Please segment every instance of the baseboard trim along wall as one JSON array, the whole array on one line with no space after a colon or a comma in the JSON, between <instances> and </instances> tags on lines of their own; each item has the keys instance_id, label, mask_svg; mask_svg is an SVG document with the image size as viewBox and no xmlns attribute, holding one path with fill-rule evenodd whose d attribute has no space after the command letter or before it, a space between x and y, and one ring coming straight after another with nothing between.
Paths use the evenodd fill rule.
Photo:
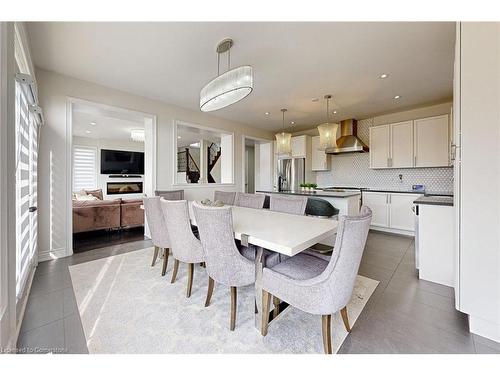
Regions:
<instances>
[{"instance_id":1,"label":"baseboard trim along wall","mask_svg":"<svg viewBox=\"0 0 500 375\"><path fill-rule=\"evenodd\" d=\"M59 249L40 252L39 251L38 260L40 262L56 259L61 258L63 258L72 255L72 249L71 251L64 248Z\"/></svg>"},{"instance_id":2,"label":"baseboard trim along wall","mask_svg":"<svg viewBox=\"0 0 500 375\"><path fill-rule=\"evenodd\" d=\"M500 327L497 323L488 321L481 318L469 315L469 330L473 333L487 338L496 342L500 342Z\"/></svg>"}]
</instances>

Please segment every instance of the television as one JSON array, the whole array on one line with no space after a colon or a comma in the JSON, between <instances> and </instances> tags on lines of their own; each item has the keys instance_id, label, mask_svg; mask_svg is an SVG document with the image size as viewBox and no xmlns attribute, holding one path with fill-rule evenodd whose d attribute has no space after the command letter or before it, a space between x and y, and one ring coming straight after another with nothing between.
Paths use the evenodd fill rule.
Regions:
<instances>
[{"instance_id":1,"label":"television","mask_svg":"<svg viewBox=\"0 0 500 375\"><path fill-rule=\"evenodd\" d=\"M125 151L101 149L101 174L133 174L144 175L144 153L142 152Z\"/></svg>"}]
</instances>

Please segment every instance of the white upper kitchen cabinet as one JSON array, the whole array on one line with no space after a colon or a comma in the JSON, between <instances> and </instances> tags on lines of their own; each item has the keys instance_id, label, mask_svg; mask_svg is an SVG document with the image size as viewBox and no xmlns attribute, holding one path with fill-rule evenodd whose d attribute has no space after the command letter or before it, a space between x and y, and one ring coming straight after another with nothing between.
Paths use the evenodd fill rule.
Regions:
<instances>
[{"instance_id":1,"label":"white upper kitchen cabinet","mask_svg":"<svg viewBox=\"0 0 500 375\"><path fill-rule=\"evenodd\" d=\"M382 126L370 127L369 131L370 135L370 168L389 168L390 148L390 125L384 125Z\"/></svg>"},{"instance_id":2,"label":"white upper kitchen cabinet","mask_svg":"<svg viewBox=\"0 0 500 375\"><path fill-rule=\"evenodd\" d=\"M450 165L449 155L449 116L445 115L414 120L414 137L415 159L414 161L415 167L441 167Z\"/></svg>"},{"instance_id":3,"label":"white upper kitchen cabinet","mask_svg":"<svg viewBox=\"0 0 500 375\"><path fill-rule=\"evenodd\" d=\"M394 168L404 168L413 167L414 165L413 151L414 143L413 136L414 138L413 121L404 121L406 122L395 123L390 125L390 144L389 167Z\"/></svg>"},{"instance_id":4,"label":"white upper kitchen cabinet","mask_svg":"<svg viewBox=\"0 0 500 375\"><path fill-rule=\"evenodd\" d=\"M298 136L294 137L291 138L292 157L297 158L306 158L307 154L307 145L309 136L303 135L302 136Z\"/></svg>"},{"instance_id":5,"label":"white upper kitchen cabinet","mask_svg":"<svg viewBox=\"0 0 500 375\"><path fill-rule=\"evenodd\" d=\"M389 228L389 203L388 205L389 194L385 193L373 192L363 192L363 205L368 206L372 211L372 218L371 225L376 227Z\"/></svg>"},{"instance_id":6,"label":"white upper kitchen cabinet","mask_svg":"<svg viewBox=\"0 0 500 375\"><path fill-rule=\"evenodd\" d=\"M396 193L398 194L390 194L389 198L390 222L390 227L394 229L409 231L414 231L415 227L414 202L419 196L412 194Z\"/></svg>"},{"instance_id":7,"label":"white upper kitchen cabinet","mask_svg":"<svg viewBox=\"0 0 500 375\"><path fill-rule=\"evenodd\" d=\"M323 171L330 170L330 162L331 158L330 155L327 155L324 150L317 150L320 146L320 136L316 136L311 138L312 158L312 171Z\"/></svg>"}]
</instances>

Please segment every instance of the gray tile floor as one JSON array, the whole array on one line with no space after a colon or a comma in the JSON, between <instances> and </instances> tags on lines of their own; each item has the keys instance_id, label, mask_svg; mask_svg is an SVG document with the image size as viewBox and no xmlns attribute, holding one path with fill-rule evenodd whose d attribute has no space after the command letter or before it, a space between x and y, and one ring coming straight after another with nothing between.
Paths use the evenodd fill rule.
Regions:
<instances>
[{"instance_id":1,"label":"gray tile floor","mask_svg":"<svg viewBox=\"0 0 500 375\"><path fill-rule=\"evenodd\" d=\"M415 271L413 238L370 232L360 268L359 274L381 281L339 352L343 353L500 353L500 344L469 333L466 315L454 310L454 296L451 288L419 280ZM77 254L67 258L41 263L36 271L17 346L28 352L41 352L88 353L86 343L70 279L68 266L144 248L151 245L149 241L138 241Z\"/></svg>"}]
</instances>

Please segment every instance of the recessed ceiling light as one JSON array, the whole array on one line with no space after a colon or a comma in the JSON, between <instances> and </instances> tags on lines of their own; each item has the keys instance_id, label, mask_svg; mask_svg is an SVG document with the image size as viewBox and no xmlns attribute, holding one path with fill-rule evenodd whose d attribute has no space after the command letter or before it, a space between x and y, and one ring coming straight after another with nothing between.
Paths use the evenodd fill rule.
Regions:
<instances>
[{"instance_id":1,"label":"recessed ceiling light","mask_svg":"<svg viewBox=\"0 0 500 375\"><path fill-rule=\"evenodd\" d=\"M389 75L385 73L381 74L379 77L380 79L384 79L388 77Z\"/></svg>"},{"instance_id":2,"label":"recessed ceiling light","mask_svg":"<svg viewBox=\"0 0 500 375\"><path fill-rule=\"evenodd\" d=\"M181 139L182 137L181 136L177 136L177 139Z\"/></svg>"},{"instance_id":3,"label":"recessed ceiling light","mask_svg":"<svg viewBox=\"0 0 500 375\"><path fill-rule=\"evenodd\" d=\"M265 112L266 117L267 116L270 115L270 112Z\"/></svg>"},{"instance_id":4,"label":"recessed ceiling light","mask_svg":"<svg viewBox=\"0 0 500 375\"><path fill-rule=\"evenodd\" d=\"M333 114L337 114L337 111L335 110L334 109Z\"/></svg>"},{"instance_id":5,"label":"recessed ceiling light","mask_svg":"<svg viewBox=\"0 0 500 375\"><path fill-rule=\"evenodd\" d=\"M95 126L96 124L96 122L90 122L90 125Z\"/></svg>"},{"instance_id":6,"label":"recessed ceiling light","mask_svg":"<svg viewBox=\"0 0 500 375\"><path fill-rule=\"evenodd\" d=\"M85 130L86 135L87 134L91 134L91 131L89 130Z\"/></svg>"},{"instance_id":7,"label":"recessed ceiling light","mask_svg":"<svg viewBox=\"0 0 500 375\"><path fill-rule=\"evenodd\" d=\"M395 97L394 95L394 99L399 99L402 97L400 95L396 95Z\"/></svg>"},{"instance_id":8,"label":"recessed ceiling light","mask_svg":"<svg viewBox=\"0 0 500 375\"><path fill-rule=\"evenodd\" d=\"M290 124L293 125L296 123L293 121L291 121Z\"/></svg>"}]
</instances>

